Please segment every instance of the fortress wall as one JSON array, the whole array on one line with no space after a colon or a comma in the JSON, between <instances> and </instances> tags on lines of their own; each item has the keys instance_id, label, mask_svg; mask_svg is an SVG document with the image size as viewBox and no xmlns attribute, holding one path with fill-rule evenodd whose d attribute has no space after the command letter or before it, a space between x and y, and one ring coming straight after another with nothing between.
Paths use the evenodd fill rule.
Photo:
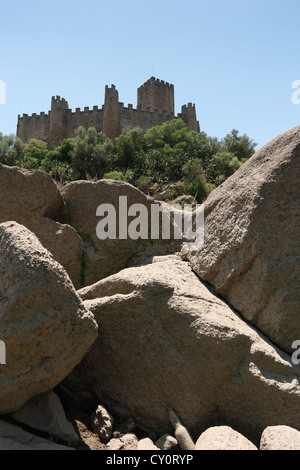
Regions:
<instances>
[{"instance_id":1,"label":"fortress wall","mask_svg":"<svg viewBox=\"0 0 300 470\"><path fill-rule=\"evenodd\" d=\"M18 118L17 137L21 139L23 143L28 143L30 139L34 138L38 140L42 140L48 143L49 138L50 116L50 111L47 115L43 112L39 114L34 114L31 116L24 114Z\"/></svg>"},{"instance_id":2,"label":"fortress wall","mask_svg":"<svg viewBox=\"0 0 300 470\"><path fill-rule=\"evenodd\" d=\"M175 115L167 115L167 113L163 113L159 114L157 110L153 111L148 110L136 109L133 108L132 105L128 105L128 107L123 107L121 110L121 114L120 118L121 122L121 129L132 129L138 127L145 131L150 128L162 124L166 121L173 118Z\"/></svg>"},{"instance_id":3,"label":"fortress wall","mask_svg":"<svg viewBox=\"0 0 300 470\"><path fill-rule=\"evenodd\" d=\"M76 129L81 126L85 128L94 127L98 132L102 132L108 137L114 139L125 129L132 129L138 127L145 131L153 126L160 125L169 120L174 118L174 85L152 77L137 89L138 100L136 110L130 103L127 108L119 100L118 92L115 85L105 86L105 104L99 109L96 105L90 110L87 106L82 111L79 107L73 112L69 107L67 101L59 96L52 96L51 110L48 114L42 113L38 115L34 114L31 116L25 115L18 117L17 136L26 144L32 137L46 142L49 148L56 147L65 138L74 137ZM189 103L183 106L179 115L186 123L189 130L201 131L196 116L195 104Z\"/></svg>"},{"instance_id":4,"label":"fortress wall","mask_svg":"<svg viewBox=\"0 0 300 470\"><path fill-rule=\"evenodd\" d=\"M98 106L94 106L91 110L87 106L83 111L79 108L76 108L75 113L70 110L67 111L67 133L70 138L75 136L75 132L77 128L81 126L87 129L90 127L95 127L98 133L103 131L103 109L98 109Z\"/></svg>"}]
</instances>

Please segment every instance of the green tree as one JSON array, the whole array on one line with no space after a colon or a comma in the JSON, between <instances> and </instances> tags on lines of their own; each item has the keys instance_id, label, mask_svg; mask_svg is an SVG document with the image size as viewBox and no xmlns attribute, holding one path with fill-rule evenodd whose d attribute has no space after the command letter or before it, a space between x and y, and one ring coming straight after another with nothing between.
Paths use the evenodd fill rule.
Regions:
<instances>
[{"instance_id":1,"label":"green tree","mask_svg":"<svg viewBox=\"0 0 300 470\"><path fill-rule=\"evenodd\" d=\"M242 160L249 159L255 152L255 148L257 144L245 134L240 136L238 130L234 129L230 132L232 133L227 134L223 140L223 151L234 154L240 161Z\"/></svg>"},{"instance_id":2,"label":"green tree","mask_svg":"<svg viewBox=\"0 0 300 470\"><path fill-rule=\"evenodd\" d=\"M103 133L97 133L96 129L91 127L87 131L81 126L76 130L76 134L71 152L71 159L73 168L78 175L78 178L82 179L89 178L100 178L107 167L107 156L104 154L103 149L105 142L103 142Z\"/></svg>"},{"instance_id":3,"label":"green tree","mask_svg":"<svg viewBox=\"0 0 300 470\"><path fill-rule=\"evenodd\" d=\"M39 169L41 163L46 156L48 152L47 145L46 143L40 140L35 139L31 139L28 144L25 145L20 159L18 162L19 166L29 169Z\"/></svg>"},{"instance_id":4,"label":"green tree","mask_svg":"<svg viewBox=\"0 0 300 470\"><path fill-rule=\"evenodd\" d=\"M217 186L221 184L239 168L243 164L244 163L237 158L234 153L224 152L220 152L213 156L208 167L206 171L207 177L208 175L209 180Z\"/></svg>"},{"instance_id":5,"label":"green tree","mask_svg":"<svg viewBox=\"0 0 300 470\"><path fill-rule=\"evenodd\" d=\"M182 168L183 176L183 191L188 194L192 195L196 201L201 202L209 193L213 188L212 186L208 184L203 168L202 160L198 159L188 161Z\"/></svg>"},{"instance_id":6,"label":"green tree","mask_svg":"<svg viewBox=\"0 0 300 470\"><path fill-rule=\"evenodd\" d=\"M22 160L23 156L24 146L20 139L16 138L15 134L8 135L4 135L0 132L0 163L11 166L16 165Z\"/></svg>"}]
</instances>

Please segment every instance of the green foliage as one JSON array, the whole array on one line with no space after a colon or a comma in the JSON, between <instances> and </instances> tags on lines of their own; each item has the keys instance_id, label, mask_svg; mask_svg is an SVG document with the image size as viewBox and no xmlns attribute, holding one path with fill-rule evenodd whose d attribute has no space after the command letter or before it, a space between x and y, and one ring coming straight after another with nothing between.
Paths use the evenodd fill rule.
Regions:
<instances>
[{"instance_id":1,"label":"green foliage","mask_svg":"<svg viewBox=\"0 0 300 470\"><path fill-rule=\"evenodd\" d=\"M212 188L208 183L203 169L203 165L201 159L189 160L182 168L183 176L183 181L184 183L183 188L185 193L193 196L197 201L201 201L208 195Z\"/></svg>"},{"instance_id":2,"label":"green foliage","mask_svg":"<svg viewBox=\"0 0 300 470\"><path fill-rule=\"evenodd\" d=\"M223 151L234 154L240 161L250 158L255 152L255 148L257 144L245 134L239 137L239 130L233 129L230 134L227 134L223 140Z\"/></svg>"},{"instance_id":3,"label":"green foliage","mask_svg":"<svg viewBox=\"0 0 300 470\"><path fill-rule=\"evenodd\" d=\"M110 179L115 180L126 181L126 177L125 176L121 171L115 171L117 170L106 173L103 175L103 179Z\"/></svg>"},{"instance_id":4,"label":"green foliage","mask_svg":"<svg viewBox=\"0 0 300 470\"><path fill-rule=\"evenodd\" d=\"M70 152L71 156L71 161L74 172L78 174L78 179L83 179L88 175L93 178L100 178L104 172L108 169L109 163L112 163L112 152L114 148L114 144L110 139L104 140L103 133L97 133L96 128L90 128L86 131L83 127L79 127L76 132L76 134L72 148Z\"/></svg>"},{"instance_id":5,"label":"green foliage","mask_svg":"<svg viewBox=\"0 0 300 470\"><path fill-rule=\"evenodd\" d=\"M0 135L0 163L11 166L17 165L23 158L23 154L24 146L20 140L13 135L4 136L1 132Z\"/></svg>"},{"instance_id":6,"label":"green foliage","mask_svg":"<svg viewBox=\"0 0 300 470\"><path fill-rule=\"evenodd\" d=\"M255 151L256 143L245 134L241 136L235 128L221 140L209 136L204 132L188 131L184 122L177 118L159 125L155 126L144 132L139 128L125 130L114 140L105 137L102 132L98 133L95 128L78 127L74 138L66 139L56 148L49 150L45 142L33 139L25 145L13 135L5 136L0 133L0 162L9 165L16 165L26 168L40 169L51 174L59 187L71 181L79 179L95 180L105 178L129 182L147 194L154 195L163 191L167 184L171 186L161 195L168 200L183 194L190 194L199 202L203 200L215 186L219 185L235 172Z\"/></svg>"},{"instance_id":7,"label":"green foliage","mask_svg":"<svg viewBox=\"0 0 300 470\"><path fill-rule=\"evenodd\" d=\"M227 152L220 152L215 155L212 158L206 172L211 182L214 182L217 186L221 184L239 168L243 163L238 158L235 154Z\"/></svg>"},{"instance_id":8,"label":"green foliage","mask_svg":"<svg viewBox=\"0 0 300 470\"><path fill-rule=\"evenodd\" d=\"M151 179L150 177L145 175L141 175L136 182L136 184L137 188L147 194L149 191L151 184Z\"/></svg>"},{"instance_id":9,"label":"green foliage","mask_svg":"<svg viewBox=\"0 0 300 470\"><path fill-rule=\"evenodd\" d=\"M39 168L43 159L45 158L48 152L46 143L40 140L35 139L31 139L27 145L25 145L24 150L24 155L23 164L25 168Z\"/></svg>"}]
</instances>

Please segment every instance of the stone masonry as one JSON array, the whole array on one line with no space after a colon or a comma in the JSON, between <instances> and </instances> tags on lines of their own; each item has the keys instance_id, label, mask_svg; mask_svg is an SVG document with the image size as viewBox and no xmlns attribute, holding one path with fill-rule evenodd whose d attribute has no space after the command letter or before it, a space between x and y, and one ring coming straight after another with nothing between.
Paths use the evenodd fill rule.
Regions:
<instances>
[{"instance_id":1,"label":"stone masonry","mask_svg":"<svg viewBox=\"0 0 300 470\"><path fill-rule=\"evenodd\" d=\"M80 126L86 128L95 127L98 132L103 132L106 137L114 139L125 129L132 129L138 127L145 131L153 126L160 125L175 117L174 110L174 85L152 77L137 89L137 109L131 103L126 107L119 100L119 96L115 85L105 86L105 102L101 109L95 106L91 109L85 107L83 111L78 107L73 112L69 107L67 101L59 96L52 96L51 111L37 114L18 116L17 135L25 144L32 138L45 141L49 148L53 148L61 143L63 139L74 137L76 129ZM200 132L200 127L196 115L195 104L189 103L182 106L181 111L177 116L185 122L189 131Z\"/></svg>"}]
</instances>

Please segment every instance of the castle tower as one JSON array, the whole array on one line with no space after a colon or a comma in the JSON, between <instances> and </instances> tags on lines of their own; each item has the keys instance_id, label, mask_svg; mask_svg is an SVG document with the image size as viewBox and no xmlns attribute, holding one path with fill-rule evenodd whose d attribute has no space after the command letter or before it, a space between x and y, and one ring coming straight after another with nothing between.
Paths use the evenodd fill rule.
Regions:
<instances>
[{"instance_id":1,"label":"castle tower","mask_svg":"<svg viewBox=\"0 0 300 470\"><path fill-rule=\"evenodd\" d=\"M51 104L50 118L49 139L49 147L52 148L59 145L63 139L67 138L67 110L69 109L68 102L64 98L60 98L60 96L52 97Z\"/></svg>"},{"instance_id":2,"label":"castle tower","mask_svg":"<svg viewBox=\"0 0 300 470\"><path fill-rule=\"evenodd\" d=\"M121 131L120 126L120 122L119 101L118 92L115 87L115 85L111 85L110 89L106 84L105 91L104 116L103 117L103 131L106 137L113 139L117 137Z\"/></svg>"},{"instance_id":3,"label":"castle tower","mask_svg":"<svg viewBox=\"0 0 300 470\"><path fill-rule=\"evenodd\" d=\"M188 105L183 105L181 109L181 114L177 115L186 123L188 131L192 131L192 130L198 133L200 132L200 126L198 121L197 121L195 105L196 104L188 103Z\"/></svg>"},{"instance_id":4,"label":"castle tower","mask_svg":"<svg viewBox=\"0 0 300 470\"><path fill-rule=\"evenodd\" d=\"M139 109L144 110L148 109L153 112L156 111L160 114L164 113L164 112L168 115L174 116L174 85L168 83L151 76L151 78L137 89L137 105Z\"/></svg>"}]
</instances>

